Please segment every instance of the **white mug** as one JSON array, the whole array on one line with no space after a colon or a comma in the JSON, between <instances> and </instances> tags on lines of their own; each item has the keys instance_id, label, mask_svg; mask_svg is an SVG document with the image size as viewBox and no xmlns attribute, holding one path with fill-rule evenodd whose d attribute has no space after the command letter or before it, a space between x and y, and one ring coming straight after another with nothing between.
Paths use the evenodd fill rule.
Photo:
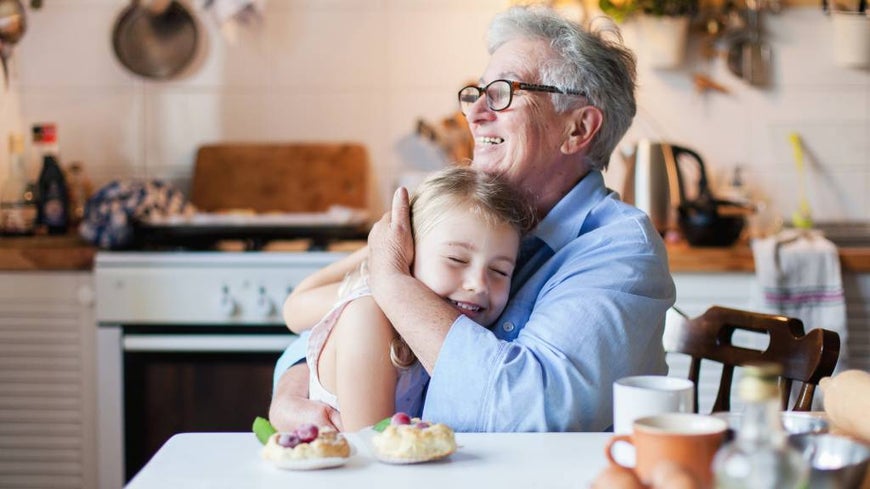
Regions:
<instances>
[{"instance_id":1,"label":"white mug","mask_svg":"<svg viewBox=\"0 0 870 489\"><path fill-rule=\"evenodd\" d=\"M624 377L613 383L613 401L614 433L619 434L631 433L634 421L639 418L664 413L691 413L693 409L694 394L693 389L694 385L692 381L684 378L655 375ZM619 462L629 466L633 465L633 451L626 451L623 443L616 447L615 455Z\"/></svg>"}]
</instances>

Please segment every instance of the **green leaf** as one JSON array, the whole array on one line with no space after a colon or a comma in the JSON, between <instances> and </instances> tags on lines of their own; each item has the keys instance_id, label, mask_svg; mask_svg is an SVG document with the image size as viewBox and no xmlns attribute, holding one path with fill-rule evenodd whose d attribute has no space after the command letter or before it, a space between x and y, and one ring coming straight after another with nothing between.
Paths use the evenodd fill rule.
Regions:
<instances>
[{"instance_id":1,"label":"green leaf","mask_svg":"<svg viewBox=\"0 0 870 489\"><path fill-rule=\"evenodd\" d=\"M260 442L265 445L273 434L277 432L277 431L267 418L257 416L253 423L252 430Z\"/></svg>"},{"instance_id":2,"label":"green leaf","mask_svg":"<svg viewBox=\"0 0 870 489\"><path fill-rule=\"evenodd\" d=\"M387 417L375 424L372 429L377 432L383 432L386 427L390 425L391 419L391 417Z\"/></svg>"}]
</instances>

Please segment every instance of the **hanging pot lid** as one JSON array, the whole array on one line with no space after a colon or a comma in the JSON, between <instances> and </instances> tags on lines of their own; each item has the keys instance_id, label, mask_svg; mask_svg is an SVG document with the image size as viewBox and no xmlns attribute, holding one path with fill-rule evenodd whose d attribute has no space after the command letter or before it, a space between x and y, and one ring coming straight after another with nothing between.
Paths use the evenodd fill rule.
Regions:
<instances>
[{"instance_id":1,"label":"hanging pot lid","mask_svg":"<svg viewBox=\"0 0 870 489\"><path fill-rule=\"evenodd\" d=\"M128 69L138 75L153 79L168 79L177 75L191 63L197 50L199 40L198 27L192 14L177 0L159 2L155 0L146 6L142 0L132 0L116 21L113 32L113 46L116 57Z\"/></svg>"}]
</instances>

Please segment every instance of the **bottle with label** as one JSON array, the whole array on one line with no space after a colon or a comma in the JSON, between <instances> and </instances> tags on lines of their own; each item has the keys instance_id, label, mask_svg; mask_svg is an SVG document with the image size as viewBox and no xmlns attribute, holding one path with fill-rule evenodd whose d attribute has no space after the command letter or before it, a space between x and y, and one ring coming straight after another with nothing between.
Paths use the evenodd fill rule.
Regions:
<instances>
[{"instance_id":1,"label":"bottle with label","mask_svg":"<svg viewBox=\"0 0 870 489\"><path fill-rule=\"evenodd\" d=\"M778 382L781 366L774 364L759 364L745 367L744 375L738 385L739 396L745 404L740 426L735 439L725 445L717 452L713 464L716 489L803 489L809 487L809 465L798 450L788 444L781 420L780 405L780 392Z\"/></svg>"},{"instance_id":2,"label":"bottle with label","mask_svg":"<svg viewBox=\"0 0 870 489\"><path fill-rule=\"evenodd\" d=\"M42 167L37 184L39 196L38 219L39 224L46 227L49 234L63 234L67 232L69 222L68 203L68 192L64 176L58 161L57 138L55 124L40 124L33 126L33 146L42 162Z\"/></svg>"},{"instance_id":3,"label":"bottle with label","mask_svg":"<svg viewBox=\"0 0 870 489\"><path fill-rule=\"evenodd\" d=\"M0 194L0 234L11 236L33 235L37 216L37 206L32 197L32 190L28 186L23 155L24 149L24 140L22 134L12 133L9 141L10 155L10 172Z\"/></svg>"},{"instance_id":4,"label":"bottle with label","mask_svg":"<svg viewBox=\"0 0 870 489\"><path fill-rule=\"evenodd\" d=\"M66 174L66 178L69 195L69 201L68 206L69 210L70 228L76 229L84 217L85 209L87 201L93 192L92 185L84 170L84 166L81 162L75 161L69 164Z\"/></svg>"}]
</instances>

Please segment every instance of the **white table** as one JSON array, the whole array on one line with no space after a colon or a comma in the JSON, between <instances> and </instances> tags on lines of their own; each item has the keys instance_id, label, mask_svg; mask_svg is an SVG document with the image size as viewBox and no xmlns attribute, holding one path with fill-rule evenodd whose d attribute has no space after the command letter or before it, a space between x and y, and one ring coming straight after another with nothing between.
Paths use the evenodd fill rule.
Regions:
<instances>
[{"instance_id":1,"label":"white table","mask_svg":"<svg viewBox=\"0 0 870 489\"><path fill-rule=\"evenodd\" d=\"M289 471L276 468L260 457L261 445L252 433L186 433L173 436L129 483L127 489L266 488L357 488L400 489L519 488L586 488L607 462L602 450L611 433L533 433L457 434L458 451L445 460L416 465L387 465L372 458L367 444L355 433L347 434L356 451L345 465L336 468L311 471Z\"/></svg>"}]
</instances>

